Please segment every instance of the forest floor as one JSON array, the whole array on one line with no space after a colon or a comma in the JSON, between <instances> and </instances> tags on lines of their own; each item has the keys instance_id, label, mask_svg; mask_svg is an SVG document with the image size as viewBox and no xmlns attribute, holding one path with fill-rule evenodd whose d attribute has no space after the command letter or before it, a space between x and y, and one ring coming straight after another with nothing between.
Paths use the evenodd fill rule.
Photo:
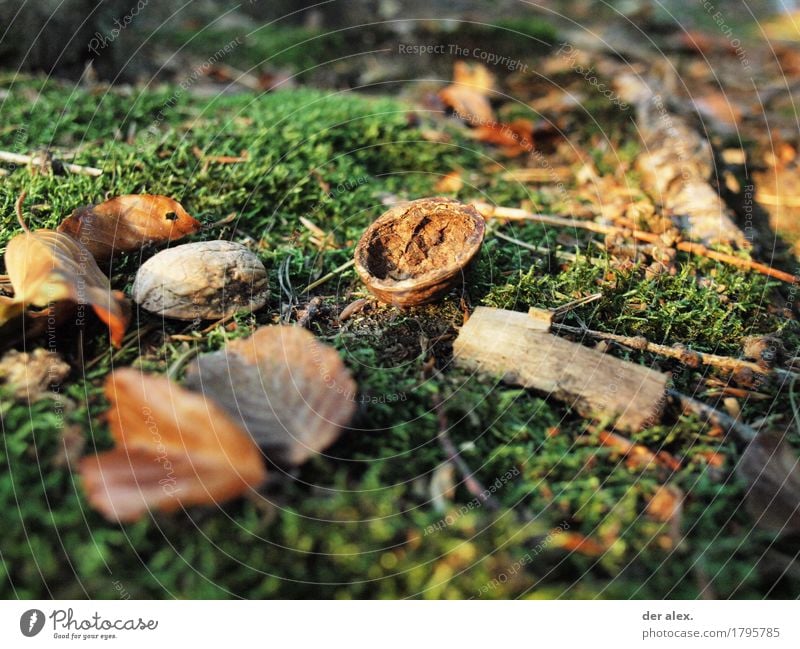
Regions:
<instances>
[{"instance_id":1,"label":"forest floor","mask_svg":"<svg viewBox=\"0 0 800 649\"><path fill-rule=\"evenodd\" d=\"M579 62L565 55L566 34L544 21L517 21L436 35L417 34L414 43L448 43L448 54L422 59L394 52L330 64L331 52L364 47L342 36L289 31L251 36L216 60L168 83L119 87L88 78L77 83L2 73L0 150L27 153L43 150L104 171L98 177L7 165L0 181L0 247L19 231L13 205L23 191L29 227L53 227L77 207L125 193L170 195L209 227L188 240L219 238L243 242L265 262L272 291L266 308L219 323L170 322L136 309L124 345L115 351L99 322L60 331L53 345L73 369L63 383L29 402L1 386L0 504L5 516L0 551L0 597L351 598L758 598L799 596L793 542L755 524L745 482L736 470L743 448L720 428L669 403L662 421L628 437L639 448L668 453L675 463L643 462L606 440L604 422L588 421L557 400L452 366L452 342L468 310L481 305L523 311L532 306L554 308L597 293L600 297L565 314L562 323L742 359L746 336L778 339L787 369L800 350L794 286L711 259L679 253L668 272L651 273L650 259L627 255L593 232L528 223L494 221L465 287L433 305L403 310L377 303L350 269L306 293L303 288L348 261L363 230L394 201L439 195L605 222L651 226L660 204L644 187L634 162L641 151L633 107L616 104L598 90L597 78L612 88L614 79L582 73L610 55L587 48ZM263 324L298 320L313 299L316 307L308 326L316 336L336 347L359 385L357 418L330 450L264 487L263 496L171 515L157 514L124 526L107 522L89 508L74 472L77 457L110 446L102 384L112 369L129 366L164 374L192 350L211 351ZM794 273L797 210L775 207L775 196L797 176L797 127L790 95L763 103L741 78L742 61L729 39L712 25L706 31L662 33L653 57L674 67L662 74L675 112L689 118L711 142L720 161L716 181L743 229L749 217L753 257ZM767 381L604 343L605 352L671 374L672 387L760 427L783 432L795 451L800 448L787 382ZM510 71L470 55L496 76L491 102L499 123L531 124L533 150L481 136L445 107L436 94L451 82L451 43L473 52L478 45L527 67ZM485 486L497 483L498 512L475 504L459 478L444 471L433 399L441 397L451 436L465 462ZM793 46L775 52L753 37L746 53L766 89L800 74L800 55ZM207 30L186 49L200 64L236 37L235 32ZM111 286L128 293L137 267L154 249L112 262ZM366 297L366 308L344 321L337 319L344 306ZM404 74L432 60L428 78L408 81ZM26 341L28 351L51 342ZM524 248L507 237L551 252Z\"/></svg>"}]
</instances>

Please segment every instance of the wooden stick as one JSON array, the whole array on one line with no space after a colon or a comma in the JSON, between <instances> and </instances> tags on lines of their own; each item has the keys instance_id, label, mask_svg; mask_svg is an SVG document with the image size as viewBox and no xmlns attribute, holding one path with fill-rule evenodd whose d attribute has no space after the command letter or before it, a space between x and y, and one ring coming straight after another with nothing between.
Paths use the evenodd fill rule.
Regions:
<instances>
[{"instance_id":1,"label":"wooden stick","mask_svg":"<svg viewBox=\"0 0 800 649\"><path fill-rule=\"evenodd\" d=\"M351 267L355 264L355 260L353 259L336 268L332 271L307 286L302 292L306 293L318 287Z\"/></svg>"},{"instance_id":2,"label":"wooden stick","mask_svg":"<svg viewBox=\"0 0 800 649\"><path fill-rule=\"evenodd\" d=\"M457 365L498 377L508 383L538 390L565 402L581 414L589 417L612 421L616 429L635 431L654 425L659 419L665 401L666 375L643 366L616 358L550 333L550 322L524 313L478 306L461 329L453 345L454 361Z\"/></svg>"},{"instance_id":3,"label":"wooden stick","mask_svg":"<svg viewBox=\"0 0 800 649\"><path fill-rule=\"evenodd\" d=\"M605 235L614 234L631 237L637 240L655 244L665 245L658 234L640 230L632 230L588 221L550 215L532 213L522 209L491 205L487 203L477 202L473 206L487 219L494 218L510 220L526 220L559 227L574 227ZM791 284L800 283L800 277L771 267L762 263L709 249L703 244L686 241L678 241L674 246L679 250L725 263L738 268L755 271Z\"/></svg>"},{"instance_id":4,"label":"wooden stick","mask_svg":"<svg viewBox=\"0 0 800 649\"><path fill-rule=\"evenodd\" d=\"M450 461L457 467L463 478L465 486L469 492L473 496L489 509L495 511L500 510L500 504L483 486L473 473L461 456L448 434L448 424L445 411L439 395L435 393L432 398L433 405L438 421L438 441Z\"/></svg>"},{"instance_id":5,"label":"wooden stick","mask_svg":"<svg viewBox=\"0 0 800 649\"><path fill-rule=\"evenodd\" d=\"M714 423L725 428L727 432L731 432L735 434L739 441L746 444L753 440L757 435L757 431L750 426L739 421L720 411L689 396L672 389L668 389L668 394L679 401L684 408L696 414L706 421Z\"/></svg>"},{"instance_id":6,"label":"wooden stick","mask_svg":"<svg viewBox=\"0 0 800 649\"><path fill-rule=\"evenodd\" d=\"M32 156L21 154L17 154L12 152L0 151L0 161L8 162L21 165L40 165L48 159L38 156ZM97 168L61 162L63 168L72 173L94 176L102 176L103 170Z\"/></svg>"},{"instance_id":7,"label":"wooden stick","mask_svg":"<svg viewBox=\"0 0 800 649\"><path fill-rule=\"evenodd\" d=\"M650 342L645 337L632 337L554 323L550 326L558 331L579 335L584 335L594 338L612 341L629 348L641 351L645 351L680 360L684 364L692 366L695 361L704 364L730 370L748 369L759 374L768 374L769 370L762 367L754 362L713 354L696 351L690 349L664 345Z\"/></svg>"},{"instance_id":8,"label":"wooden stick","mask_svg":"<svg viewBox=\"0 0 800 649\"><path fill-rule=\"evenodd\" d=\"M762 191L758 191L755 197L755 201L773 206L794 207L800 207L800 197L794 196L781 196L768 193Z\"/></svg>"}]
</instances>

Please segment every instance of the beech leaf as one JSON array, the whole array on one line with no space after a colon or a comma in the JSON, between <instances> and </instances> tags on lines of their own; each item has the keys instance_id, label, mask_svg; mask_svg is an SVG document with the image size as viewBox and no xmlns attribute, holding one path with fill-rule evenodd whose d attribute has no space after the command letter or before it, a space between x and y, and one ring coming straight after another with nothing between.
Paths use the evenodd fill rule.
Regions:
<instances>
[{"instance_id":1,"label":"beech leaf","mask_svg":"<svg viewBox=\"0 0 800 649\"><path fill-rule=\"evenodd\" d=\"M488 99L477 89L459 85L451 85L442 89L439 93L439 97L443 103L453 110L459 118L471 125L494 123L494 114Z\"/></svg>"},{"instance_id":2,"label":"beech leaf","mask_svg":"<svg viewBox=\"0 0 800 649\"><path fill-rule=\"evenodd\" d=\"M223 350L201 356L187 370L185 385L212 398L241 423L272 460L281 464L299 465L334 442L351 419L356 409L355 397L357 386L335 350L319 341L304 328L293 326L266 326L260 328L250 337L229 342Z\"/></svg>"},{"instance_id":3,"label":"beech leaf","mask_svg":"<svg viewBox=\"0 0 800 649\"><path fill-rule=\"evenodd\" d=\"M0 321L18 314L20 306L49 307L55 303L65 302L91 305L98 317L109 327L112 344L118 347L121 343L129 319L127 298L120 292L112 290L108 279L99 268L93 257L84 246L67 235L54 231L42 229L17 235L9 241L5 255L6 271L14 291L13 301L4 300L0 306Z\"/></svg>"},{"instance_id":4,"label":"beech leaf","mask_svg":"<svg viewBox=\"0 0 800 649\"><path fill-rule=\"evenodd\" d=\"M139 250L146 244L173 241L198 231L201 227L200 223L186 212L180 203L166 196L143 194L134 194L115 197L100 204L78 208L58 226L58 231L69 235L83 244L99 262L110 258L114 252L127 252Z\"/></svg>"},{"instance_id":5,"label":"beech leaf","mask_svg":"<svg viewBox=\"0 0 800 649\"><path fill-rule=\"evenodd\" d=\"M250 437L213 402L158 375L150 375L129 368L115 371L106 381L105 392L111 403L108 420L116 446L113 450L82 458L79 472L90 504L109 520L123 522L137 521L150 509L168 512L187 506L219 503L232 499L261 484L267 478L261 453Z\"/></svg>"},{"instance_id":6,"label":"beech leaf","mask_svg":"<svg viewBox=\"0 0 800 649\"><path fill-rule=\"evenodd\" d=\"M737 472L747 483L746 506L759 527L783 534L800 533L800 460L782 435L772 432L760 432L747 446L736 468Z\"/></svg>"}]
</instances>

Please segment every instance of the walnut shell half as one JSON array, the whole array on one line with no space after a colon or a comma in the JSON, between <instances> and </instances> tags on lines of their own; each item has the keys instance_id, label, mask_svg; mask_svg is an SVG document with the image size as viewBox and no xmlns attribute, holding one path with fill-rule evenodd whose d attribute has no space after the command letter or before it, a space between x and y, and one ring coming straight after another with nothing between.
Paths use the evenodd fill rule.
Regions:
<instances>
[{"instance_id":1,"label":"walnut shell half","mask_svg":"<svg viewBox=\"0 0 800 649\"><path fill-rule=\"evenodd\" d=\"M139 268L132 289L132 295L135 302L148 311L167 317L183 320L199 320L223 318L239 310L253 311L265 305L268 294L268 282L266 270L256 255L242 245L234 242L217 240L185 244L164 250L149 259Z\"/></svg>"},{"instance_id":2,"label":"walnut shell half","mask_svg":"<svg viewBox=\"0 0 800 649\"><path fill-rule=\"evenodd\" d=\"M355 268L368 289L382 301L402 307L407 307L433 302L462 282L465 269L479 251L484 237L485 222L475 208L451 199L438 197L420 199L396 206L385 213L369 226L358 243L355 253Z\"/></svg>"}]
</instances>

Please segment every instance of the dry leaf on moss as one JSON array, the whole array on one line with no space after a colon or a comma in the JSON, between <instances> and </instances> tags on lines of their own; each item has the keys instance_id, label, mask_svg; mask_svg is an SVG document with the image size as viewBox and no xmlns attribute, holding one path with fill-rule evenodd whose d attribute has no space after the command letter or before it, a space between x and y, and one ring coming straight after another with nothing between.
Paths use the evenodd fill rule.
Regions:
<instances>
[{"instance_id":1,"label":"dry leaf on moss","mask_svg":"<svg viewBox=\"0 0 800 649\"><path fill-rule=\"evenodd\" d=\"M435 185L435 189L437 193L458 193L462 188L464 183L461 171L459 170L452 170L440 178Z\"/></svg>"},{"instance_id":2,"label":"dry leaf on moss","mask_svg":"<svg viewBox=\"0 0 800 649\"><path fill-rule=\"evenodd\" d=\"M135 251L150 243L162 243L179 239L200 229L202 224L187 213L178 202L166 196L142 194L117 196L100 204L78 208L58 226L58 231L69 235L83 244L99 262L110 258L114 252L124 252Z\"/></svg>"},{"instance_id":3,"label":"dry leaf on moss","mask_svg":"<svg viewBox=\"0 0 800 649\"><path fill-rule=\"evenodd\" d=\"M469 124L476 125L494 122L494 114L488 99L480 92L473 88L456 85L451 85L442 89L439 93L440 100L455 113L457 117Z\"/></svg>"},{"instance_id":4,"label":"dry leaf on moss","mask_svg":"<svg viewBox=\"0 0 800 649\"><path fill-rule=\"evenodd\" d=\"M757 526L783 534L800 533L800 459L787 441L784 436L773 432L760 432L747 446L736 468L737 474L747 482L746 505Z\"/></svg>"},{"instance_id":5,"label":"dry leaf on moss","mask_svg":"<svg viewBox=\"0 0 800 649\"><path fill-rule=\"evenodd\" d=\"M510 157L515 157L525 153L530 153L533 149L533 138L534 124L529 120L521 118L508 123L498 123L494 122L482 124L474 130L473 136L480 141L501 147L504 154Z\"/></svg>"},{"instance_id":6,"label":"dry leaf on moss","mask_svg":"<svg viewBox=\"0 0 800 649\"><path fill-rule=\"evenodd\" d=\"M168 512L187 506L219 503L232 499L261 484L266 478L262 455L249 436L214 403L201 395L185 389L162 376L144 374L132 369L122 369L113 373L106 381L105 391L111 405L107 416L116 448L81 459L80 472L89 503L109 520L127 522L138 520L150 509Z\"/></svg>"},{"instance_id":7,"label":"dry leaf on moss","mask_svg":"<svg viewBox=\"0 0 800 649\"><path fill-rule=\"evenodd\" d=\"M4 300L0 314L0 323L5 317L17 315L21 307L48 307L53 304L62 302L90 305L101 320L108 325L112 344L120 346L128 321L128 301L120 291L112 291L108 278L104 275L87 249L68 235L49 230L21 233L10 240L5 253L6 271L14 291L13 301Z\"/></svg>"},{"instance_id":8,"label":"dry leaf on moss","mask_svg":"<svg viewBox=\"0 0 800 649\"><path fill-rule=\"evenodd\" d=\"M331 445L350 421L356 409L355 397L357 386L335 350L319 341L304 328L291 326L267 326L259 328L251 337L232 341L223 350L201 356L187 370L185 385L212 398L247 429L253 438L273 461L283 464L299 465Z\"/></svg>"},{"instance_id":9,"label":"dry leaf on moss","mask_svg":"<svg viewBox=\"0 0 800 649\"><path fill-rule=\"evenodd\" d=\"M486 66L480 63L476 63L470 64L464 61L455 61L453 69L453 84L470 87L482 94L488 96L494 91L495 85L495 77Z\"/></svg>"}]
</instances>

